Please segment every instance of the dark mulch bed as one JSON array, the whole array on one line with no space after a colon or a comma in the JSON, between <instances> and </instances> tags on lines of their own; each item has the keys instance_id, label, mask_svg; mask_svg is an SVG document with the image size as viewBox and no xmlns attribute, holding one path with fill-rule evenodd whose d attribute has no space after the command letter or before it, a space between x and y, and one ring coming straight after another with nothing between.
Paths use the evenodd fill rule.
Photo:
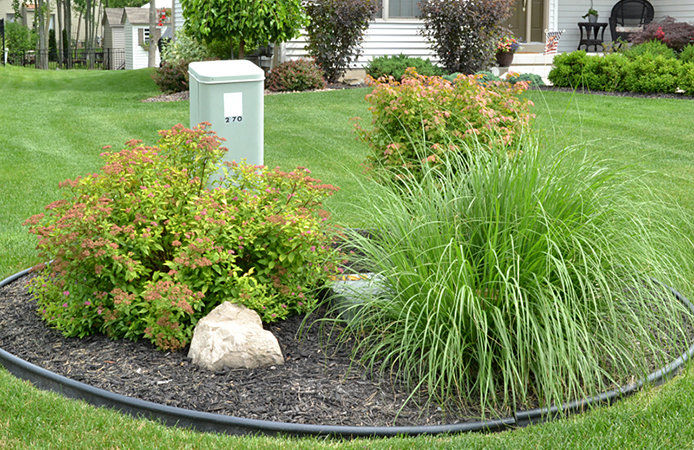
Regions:
<instances>
[{"instance_id":1,"label":"dark mulch bed","mask_svg":"<svg viewBox=\"0 0 694 450\"><path fill-rule=\"evenodd\" d=\"M395 389L390 382L366 375L364 369L358 366L350 367L349 348L326 356L325 335L316 325L297 340L301 318L295 317L278 324L264 326L277 337L286 360L285 365L253 370L235 370L219 373L213 373L193 365L186 357L187 352L166 353L157 350L147 342L114 341L99 335L81 339L64 337L57 331L47 328L37 315L35 302L24 288L29 277L24 277L0 289L0 348L41 367L84 383L124 395L177 407L256 419L300 423L365 426L410 425L425 425L464 422L475 415L471 412L450 410L446 416L436 405L421 409L412 402L405 404L408 392Z\"/></svg>"},{"instance_id":2,"label":"dark mulch bed","mask_svg":"<svg viewBox=\"0 0 694 450\"><path fill-rule=\"evenodd\" d=\"M435 404L419 408L414 401L406 402L408 393L390 382L371 374L350 359L351 348L335 349L335 345L329 345L326 330L318 326L311 327L296 338L303 318L294 317L277 324L265 325L278 339L286 361L284 365L252 370L233 370L215 373L197 367L186 358L187 352L160 352L147 342L114 341L100 335L80 339L63 337L58 331L47 328L36 313L36 305L24 285L34 275L28 275L0 289L0 348L41 367L84 383L124 395L182 408L256 419L309 424L367 426L412 425L432 425L479 420L479 411L448 408L445 412ZM694 331L688 317L683 316L688 342L693 342ZM531 399L525 409L537 407L536 400ZM673 360L682 350L669 349ZM506 411L501 414L507 417L512 412ZM684 342L680 342L678 348L685 348ZM316 317L326 312L320 309ZM669 340L663 335L663 344Z\"/></svg>"},{"instance_id":3,"label":"dark mulch bed","mask_svg":"<svg viewBox=\"0 0 694 450\"><path fill-rule=\"evenodd\" d=\"M544 91L566 92L570 93L574 92L584 94L590 94L608 96L624 97L643 98L660 98L671 99L694 100L694 97L683 94L652 94L629 92L601 91L592 91L584 89L577 89L549 86L543 86L534 88Z\"/></svg>"}]
</instances>

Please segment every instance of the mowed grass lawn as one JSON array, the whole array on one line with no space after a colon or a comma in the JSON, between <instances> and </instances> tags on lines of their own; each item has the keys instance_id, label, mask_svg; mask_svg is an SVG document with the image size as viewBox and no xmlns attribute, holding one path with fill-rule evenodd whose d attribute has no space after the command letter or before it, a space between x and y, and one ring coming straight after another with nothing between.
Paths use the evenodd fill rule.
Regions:
<instances>
[{"instance_id":1,"label":"mowed grass lawn","mask_svg":"<svg viewBox=\"0 0 694 450\"><path fill-rule=\"evenodd\" d=\"M117 147L134 137L153 144L157 131L179 123L188 124L188 102L144 103L139 100L158 94L148 71L113 72L59 71L45 72L7 67L0 70L0 279L38 262L33 241L21 223L59 196L57 182L98 170L103 145ZM329 446L368 447L530 447L613 447L690 446L694 439L694 367L691 363L685 373L663 387L651 388L611 408L602 408L565 420L502 433L402 439L342 441L286 438L220 436L167 428L146 420L137 420L36 389L0 368L0 447L119 447L123 448L218 447L233 448ZM694 135L691 131L694 100L641 99L532 91L529 95L535 103L536 124L548 151L567 145L584 146L591 154L608 159L613 166L629 165L641 170L646 183L678 203L694 218ZM265 97L265 152L267 165L288 168L299 165L309 167L316 176L343 189L328 203L336 220L351 226L362 224L347 202L358 194L358 181L363 178L360 165L369 150L353 136L350 118L360 116L368 120L365 88L342 91L275 95ZM694 232L692 220L682 222L683 229ZM684 292L692 299L694 292Z\"/></svg>"}]
</instances>

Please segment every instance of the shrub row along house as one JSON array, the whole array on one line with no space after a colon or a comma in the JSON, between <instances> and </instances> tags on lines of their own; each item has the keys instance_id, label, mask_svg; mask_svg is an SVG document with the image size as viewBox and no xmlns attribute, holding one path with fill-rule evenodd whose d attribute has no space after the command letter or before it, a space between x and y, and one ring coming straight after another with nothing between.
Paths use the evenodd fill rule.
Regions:
<instances>
[{"instance_id":1,"label":"shrub row along house","mask_svg":"<svg viewBox=\"0 0 694 450\"><path fill-rule=\"evenodd\" d=\"M614 39L608 23L613 10L619 4L624 4L625 8L634 11L642 5L653 7L655 21L671 16L680 21L694 22L694 3L665 0L598 0L577 2L569 0L516 0L508 26L523 45L514 60L514 71L537 73L546 77L552 57L542 55L545 44L545 30L565 30L558 49L559 53L576 50L582 38L578 24L590 20L583 17L591 7L597 12L597 26L600 34L597 38L609 42ZM436 60L436 56L421 33L423 24L418 0L381 0L376 18L371 22L365 34L360 57L350 65L352 69L362 69L374 57L399 54ZM130 22L131 29L128 40L122 44L124 49L132 48L125 65L128 69L146 67L146 51L141 46L142 29L147 27L146 6L141 12L136 8L107 8L104 17L104 45L118 46L116 36L118 26L123 28L126 20ZM280 61L296 59L309 56L306 49L307 38L303 34L299 38L283 43L278 54ZM183 26L180 1L174 0L172 4L172 20L168 25L175 29ZM627 19L624 24L628 30L639 26L639 19ZM113 41L108 37L113 32ZM599 46L592 50L603 50Z\"/></svg>"},{"instance_id":2,"label":"shrub row along house","mask_svg":"<svg viewBox=\"0 0 694 450\"><path fill-rule=\"evenodd\" d=\"M565 30L559 44L558 52L569 52L577 49L581 38L578 23L589 21L584 16L592 6L598 13L598 23L604 23L604 41L609 43L612 39L608 21L617 0L515 0L512 17L508 26L523 45L514 59L513 71L537 73L543 76L548 74L552 56L544 57L545 30ZM352 65L352 69L362 69L375 57L386 55L404 54L410 56L437 59L421 32L423 23L420 18L419 0L382 0L377 17L371 23L365 34L361 55ZM650 0L655 12L654 20L659 20L670 15L680 21L694 22L694 2L663 0ZM302 36L283 45L284 58L289 59L307 57L305 36ZM626 25L631 25L628 19Z\"/></svg>"}]
</instances>

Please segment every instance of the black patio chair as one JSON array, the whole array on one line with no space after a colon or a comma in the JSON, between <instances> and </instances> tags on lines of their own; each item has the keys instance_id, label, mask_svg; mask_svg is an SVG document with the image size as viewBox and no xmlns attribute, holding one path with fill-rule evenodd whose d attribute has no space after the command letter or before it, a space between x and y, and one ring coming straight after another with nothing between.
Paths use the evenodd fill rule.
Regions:
<instances>
[{"instance_id":1,"label":"black patio chair","mask_svg":"<svg viewBox=\"0 0 694 450\"><path fill-rule=\"evenodd\" d=\"M654 9L651 3L646 0L619 0L612 9L609 20L610 29L613 41L629 41L631 34L642 30L644 26L652 21L654 17Z\"/></svg>"}]
</instances>

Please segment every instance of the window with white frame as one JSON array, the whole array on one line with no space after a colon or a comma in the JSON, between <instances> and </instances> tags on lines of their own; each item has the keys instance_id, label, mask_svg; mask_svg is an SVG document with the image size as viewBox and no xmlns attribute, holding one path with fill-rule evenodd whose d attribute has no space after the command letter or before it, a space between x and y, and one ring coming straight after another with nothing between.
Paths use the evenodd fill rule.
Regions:
<instances>
[{"instance_id":1,"label":"window with white frame","mask_svg":"<svg viewBox=\"0 0 694 450\"><path fill-rule=\"evenodd\" d=\"M388 18L416 18L420 17L421 13L419 6L419 0L388 0Z\"/></svg>"}]
</instances>

